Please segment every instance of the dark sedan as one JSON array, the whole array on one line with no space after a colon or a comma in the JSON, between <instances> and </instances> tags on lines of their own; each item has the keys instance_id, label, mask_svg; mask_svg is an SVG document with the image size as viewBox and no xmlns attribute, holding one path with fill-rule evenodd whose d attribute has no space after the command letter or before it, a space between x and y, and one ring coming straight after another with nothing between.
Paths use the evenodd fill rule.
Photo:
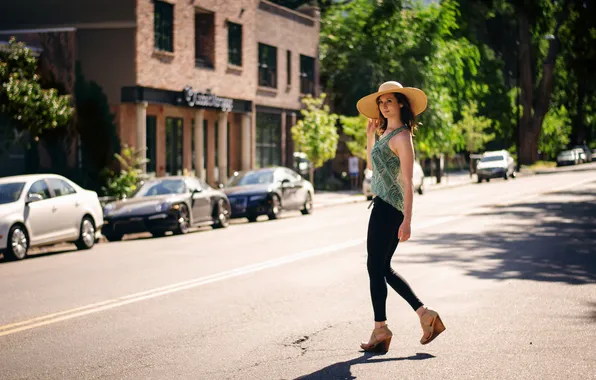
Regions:
<instances>
[{"instance_id":1,"label":"dark sedan","mask_svg":"<svg viewBox=\"0 0 596 380\"><path fill-rule=\"evenodd\" d=\"M258 216L267 215L269 219L277 219L283 210L299 210L305 215L312 212L314 190L312 184L297 173L285 167L276 167L263 169L240 172L235 173L228 183L224 190L228 197L231 205L232 217L237 218L246 217L251 222L256 221Z\"/></svg>"},{"instance_id":2,"label":"dark sedan","mask_svg":"<svg viewBox=\"0 0 596 380\"><path fill-rule=\"evenodd\" d=\"M149 232L156 237L165 235L166 231L171 231L175 234L186 234L192 226L212 225L215 229L229 226L230 210L228 198L222 191L213 189L203 181L193 177L164 177L145 182L135 193L131 198L107 204L104 208L104 224L102 230L103 235L110 241L117 241L122 239L123 235L128 233Z\"/></svg>"}]
</instances>

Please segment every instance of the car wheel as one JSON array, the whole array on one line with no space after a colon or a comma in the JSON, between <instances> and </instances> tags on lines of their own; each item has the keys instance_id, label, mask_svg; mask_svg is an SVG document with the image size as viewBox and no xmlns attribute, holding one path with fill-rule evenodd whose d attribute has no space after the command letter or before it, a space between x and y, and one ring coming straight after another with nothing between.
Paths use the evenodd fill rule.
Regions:
<instances>
[{"instance_id":1,"label":"car wheel","mask_svg":"<svg viewBox=\"0 0 596 380\"><path fill-rule=\"evenodd\" d=\"M509 179L509 176L506 170L505 173L503 177L506 181L507 180Z\"/></svg>"},{"instance_id":2,"label":"car wheel","mask_svg":"<svg viewBox=\"0 0 596 380\"><path fill-rule=\"evenodd\" d=\"M103 234L108 241L113 242L117 241L121 241L123 237L123 234L113 233L105 233Z\"/></svg>"},{"instance_id":3,"label":"car wheel","mask_svg":"<svg viewBox=\"0 0 596 380\"><path fill-rule=\"evenodd\" d=\"M188 233L190 228L190 215L187 207L185 204L181 204L178 210L178 224L175 230L174 229L174 234L179 235Z\"/></svg>"},{"instance_id":4,"label":"car wheel","mask_svg":"<svg viewBox=\"0 0 596 380\"><path fill-rule=\"evenodd\" d=\"M248 215L247 217L248 221L252 223L257 221L258 216L256 215Z\"/></svg>"},{"instance_id":5,"label":"car wheel","mask_svg":"<svg viewBox=\"0 0 596 380\"><path fill-rule=\"evenodd\" d=\"M477 183L481 183L483 179L480 177L477 178Z\"/></svg>"},{"instance_id":6,"label":"car wheel","mask_svg":"<svg viewBox=\"0 0 596 380\"><path fill-rule=\"evenodd\" d=\"M273 195L271 199L271 203L269 213L268 211L267 215L270 220L278 219L280 215L281 211L281 203L277 195Z\"/></svg>"},{"instance_id":7,"label":"car wheel","mask_svg":"<svg viewBox=\"0 0 596 380\"><path fill-rule=\"evenodd\" d=\"M370 201L374 198L372 197L374 196L370 195L365 198L369 201Z\"/></svg>"},{"instance_id":8,"label":"car wheel","mask_svg":"<svg viewBox=\"0 0 596 380\"><path fill-rule=\"evenodd\" d=\"M75 243L77 249L81 250L85 250L89 249L93 247L95 243L95 226L92 219L88 216L84 216L81 222L79 239Z\"/></svg>"},{"instance_id":9,"label":"car wheel","mask_svg":"<svg viewBox=\"0 0 596 380\"><path fill-rule=\"evenodd\" d=\"M418 189L418 193L419 195L423 195L424 193L424 189L423 184L422 182Z\"/></svg>"},{"instance_id":10,"label":"car wheel","mask_svg":"<svg viewBox=\"0 0 596 380\"><path fill-rule=\"evenodd\" d=\"M220 199L217 204L214 211L215 218L213 226L215 228L225 228L229 226L230 222L230 208L228 203L224 199Z\"/></svg>"},{"instance_id":11,"label":"car wheel","mask_svg":"<svg viewBox=\"0 0 596 380\"><path fill-rule=\"evenodd\" d=\"M302 209L301 212L303 215L307 215L312 213L313 207L312 197L310 192L308 192Z\"/></svg>"},{"instance_id":12,"label":"car wheel","mask_svg":"<svg viewBox=\"0 0 596 380\"><path fill-rule=\"evenodd\" d=\"M490 182L490 178L486 178L486 182Z\"/></svg>"},{"instance_id":13,"label":"car wheel","mask_svg":"<svg viewBox=\"0 0 596 380\"><path fill-rule=\"evenodd\" d=\"M4 253L4 257L6 261L22 260L27 256L27 252L29 247L29 242L27 233L23 225L17 224L12 226L7 236L7 247Z\"/></svg>"},{"instance_id":14,"label":"car wheel","mask_svg":"<svg viewBox=\"0 0 596 380\"><path fill-rule=\"evenodd\" d=\"M511 175L511 178L515 179L516 178L516 174L515 170L514 170Z\"/></svg>"}]
</instances>

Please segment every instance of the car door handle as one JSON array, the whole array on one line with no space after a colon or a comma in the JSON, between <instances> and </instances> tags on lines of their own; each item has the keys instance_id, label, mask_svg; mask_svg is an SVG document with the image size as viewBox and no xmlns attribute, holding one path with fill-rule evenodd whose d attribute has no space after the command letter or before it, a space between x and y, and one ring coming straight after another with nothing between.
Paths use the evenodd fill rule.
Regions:
<instances>
[{"instance_id":1,"label":"car door handle","mask_svg":"<svg viewBox=\"0 0 596 380\"><path fill-rule=\"evenodd\" d=\"M79 207L80 203L79 205L79 202L75 202L75 207Z\"/></svg>"},{"instance_id":2,"label":"car door handle","mask_svg":"<svg viewBox=\"0 0 596 380\"><path fill-rule=\"evenodd\" d=\"M52 212L58 211L57 210L57 209L54 205L52 208Z\"/></svg>"}]
</instances>

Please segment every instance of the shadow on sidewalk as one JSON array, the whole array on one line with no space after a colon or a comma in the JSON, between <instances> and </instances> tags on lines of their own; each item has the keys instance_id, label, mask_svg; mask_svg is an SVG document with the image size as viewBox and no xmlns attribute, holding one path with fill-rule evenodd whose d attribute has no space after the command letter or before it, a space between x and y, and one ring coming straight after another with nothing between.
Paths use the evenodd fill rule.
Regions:
<instances>
[{"instance_id":1,"label":"shadow on sidewalk","mask_svg":"<svg viewBox=\"0 0 596 380\"><path fill-rule=\"evenodd\" d=\"M374 358L380 355L376 354L364 353L363 356L348 361L340 362L334 364L307 375L301 376L294 379L295 380L325 380L329 379L340 380L349 380L358 379L351 372L351 366L359 364L371 364L383 362L389 362L409 360L424 360L436 357L427 353L418 353L415 355L407 357L389 358Z\"/></svg>"},{"instance_id":2,"label":"shadow on sidewalk","mask_svg":"<svg viewBox=\"0 0 596 380\"><path fill-rule=\"evenodd\" d=\"M467 275L482 279L510 280L515 279L573 284L596 284L596 193L574 190L550 195L548 197L571 196L584 197L581 201L566 201L570 198L552 202L523 203L502 207L497 207L488 212L474 214L467 218L473 218L477 216L500 216L511 222L503 225L499 224L494 229L479 233L444 233L434 234L426 238L415 240L417 244L432 246L435 253L425 254L421 252L411 256L395 256L397 262L426 263L440 263L463 269Z\"/></svg>"}]
</instances>

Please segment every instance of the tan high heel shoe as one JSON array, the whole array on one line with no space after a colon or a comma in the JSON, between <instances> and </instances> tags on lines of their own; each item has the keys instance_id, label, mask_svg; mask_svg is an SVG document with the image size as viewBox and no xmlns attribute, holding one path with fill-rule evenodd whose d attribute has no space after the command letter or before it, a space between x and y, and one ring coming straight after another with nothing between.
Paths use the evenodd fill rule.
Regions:
<instances>
[{"instance_id":1,"label":"tan high heel shoe","mask_svg":"<svg viewBox=\"0 0 596 380\"><path fill-rule=\"evenodd\" d=\"M362 342L360 346L365 352L386 353L389 349L390 344L393 334L386 325L379 328L374 329L368 342Z\"/></svg>"},{"instance_id":2,"label":"tan high heel shoe","mask_svg":"<svg viewBox=\"0 0 596 380\"><path fill-rule=\"evenodd\" d=\"M420 319L421 325L423 331L423 335L420 341L421 344L424 345L429 343L436 338L439 334L443 332L446 328L441 319L439 315L436 311L427 308Z\"/></svg>"}]
</instances>

